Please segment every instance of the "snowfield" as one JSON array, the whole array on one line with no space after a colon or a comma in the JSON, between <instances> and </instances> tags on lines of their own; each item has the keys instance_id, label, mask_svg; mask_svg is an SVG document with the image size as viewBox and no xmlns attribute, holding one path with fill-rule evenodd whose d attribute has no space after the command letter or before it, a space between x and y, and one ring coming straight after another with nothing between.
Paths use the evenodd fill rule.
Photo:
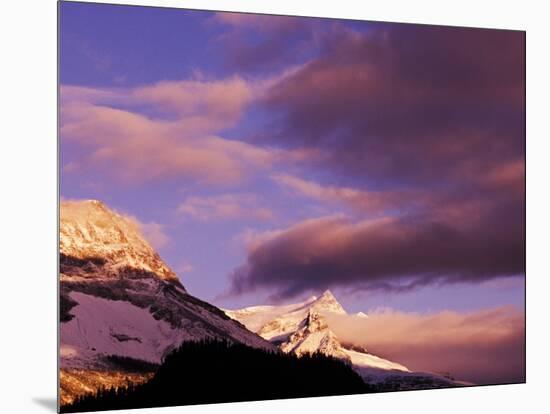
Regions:
<instances>
[{"instance_id":1,"label":"snowfield","mask_svg":"<svg viewBox=\"0 0 550 414\"><path fill-rule=\"evenodd\" d=\"M187 339L191 339L185 331L173 329L168 322L154 319L150 312L125 301L114 301L77 292L69 294L79 304L70 312L75 316L72 320L61 325L61 350L62 366L66 368L81 368L98 356L105 355L119 355L147 361L153 363L160 363L166 349Z\"/></svg>"}]
</instances>

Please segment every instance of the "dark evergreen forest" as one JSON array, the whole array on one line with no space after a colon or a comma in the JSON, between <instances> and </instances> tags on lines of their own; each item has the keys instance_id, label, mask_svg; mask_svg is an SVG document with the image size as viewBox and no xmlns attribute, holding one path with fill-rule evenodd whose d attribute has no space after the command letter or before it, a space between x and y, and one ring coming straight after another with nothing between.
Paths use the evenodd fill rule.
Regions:
<instances>
[{"instance_id":1,"label":"dark evergreen forest","mask_svg":"<svg viewBox=\"0 0 550 414\"><path fill-rule=\"evenodd\" d=\"M71 404L61 407L61 412L76 412L215 403L338 395L374 392L351 367L336 359L319 354L298 357L280 352L270 352L249 347L245 345L219 341L185 342L166 357L151 380L141 385L130 385L116 389L100 389L96 394L80 397Z\"/></svg>"}]
</instances>

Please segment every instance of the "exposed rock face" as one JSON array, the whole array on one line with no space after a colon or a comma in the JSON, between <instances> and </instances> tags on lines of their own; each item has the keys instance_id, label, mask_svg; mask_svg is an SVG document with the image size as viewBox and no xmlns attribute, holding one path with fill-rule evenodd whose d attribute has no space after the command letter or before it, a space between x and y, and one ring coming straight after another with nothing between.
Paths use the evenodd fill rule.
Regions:
<instances>
[{"instance_id":1,"label":"exposed rock face","mask_svg":"<svg viewBox=\"0 0 550 414\"><path fill-rule=\"evenodd\" d=\"M280 308L281 312L256 330L260 336L275 343L280 343L286 341L290 335L297 331L303 324L304 319L311 311L318 314L327 313L346 314L345 310L328 289L319 297L314 296L303 302L298 304L279 307L265 307L268 312L270 308ZM263 312L263 307L255 307L234 311L226 311L227 314L248 326L247 321L256 314Z\"/></svg>"},{"instance_id":2,"label":"exposed rock face","mask_svg":"<svg viewBox=\"0 0 550 414\"><path fill-rule=\"evenodd\" d=\"M172 281L179 283L177 276L171 269L166 266L159 256L143 237L137 221L128 216L124 216L108 209L102 202L95 200L87 200L83 201L62 201L61 206L60 235L60 252L65 256L84 260L97 259L105 261L106 265L103 270L103 276L116 276L119 269L125 267L152 272L160 279Z\"/></svg>"},{"instance_id":3,"label":"exposed rock face","mask_svg":"<svg viewBox=\"0 0 550 414\"><path fill-rule=\"evenodd\" d=\"M62 400L67 401L79 393L86 392L95 385L102 384L101 378L117 381L122 378L140 381L148 375L165 355L184 341L208 339L221 339L275 351L275 346L249 330L214 306L192 296L186 291L173 272L146 241L132 221L110 210L98 201L62 202L61 210L60 259L60 341L61 393ZM147 366L146 370L136 371L135 366Z\"/></svg>"},{"instance_id":4,"label":"exposed rock face","mask_svg":"<svg viewBox=\"0 0 550 414\"><path fill-rule=\"evenodd\" d=\"M350 362L350 358L346 353L334 333L330 330L326 321L319 313L312 309L310 309L306 318L301 323L301 327L296 332L292 334L288 340L280 345L280 349L285 352L292 352L300 356L307 353L321 352L326 355L332 356Z\"/></svg>"}]
</instances>

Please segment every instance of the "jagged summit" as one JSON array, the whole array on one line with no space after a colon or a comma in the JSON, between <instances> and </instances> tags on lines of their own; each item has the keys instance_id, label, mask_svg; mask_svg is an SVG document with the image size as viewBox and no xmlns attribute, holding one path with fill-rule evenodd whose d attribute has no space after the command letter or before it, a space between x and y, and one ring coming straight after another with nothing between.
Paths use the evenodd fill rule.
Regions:
<instances>
[{"instance_id":1,"label":"jagged summit","mask_svg":"<svg viewBox=\"0 0 550 414\"><path fill-rule=\"evenodd\" d=\"M321 296L313 296L306 300L295 304L278 306L255 306L233 311L226 310L227 315L242 322L246 326L264 338L274 342L280 343L288 340L289 336L303 326L304 319L310 314L317 314L321 315L332 314L347 315L345 310L335 297L330 290L326 290Z\"/></svg>"},{"instance_id":2,"label":"jagged summit","mask_svg":"<svg viewBox=\"0 0 550 414\"><path fill-rule=\"evenodd\" d=\"M335 296L334 296L330 290L331 289L327 289L322 293L321 297L324 297L329 299L336 300Z\"/></svg>"},{"instance_id":3,"label":"jagged summit","mask_svg":"<svg viewBox=\"0 0 550 414\"><path fill-rule=\"evenodd\" d=\"M346 312L342 306L335 297L330 290L326 289L321 296L312 301L311 306L314 310L321 311L332 312L342 314L346 314Z\"/></svg>"},{"instance_id":4,"label":"jagged summit","mask_svg":"<svg viewBox=\"0 0 550 414\"><path fill-rule=\"evenodd\" d=\"M342 360L348 363L368 382L375 382L392 375L409 375L410 371L404 366L368 353L364 347L341 343L331 328L329 314L348 315L345 310L330 290L326 290L320 297L312 297L305 301L293 305L271 306L259 306L233 311L225 311L229 316L239 321L252 330L279 347L284 352L291 352L297 355L319 352ZM348 316L351 317L367 317L362 313Z\"/></svg>"},{"instance_id":5,"label":"jagged summit","mask_svg":"<svg viewBox=\"0 0 550 414\"><path fill-rule=\"evenodd\" d=\"M328 324L324 317L314 310L310 309L305 319L300 324L300 328L290 336L288 340L280 345L280 349L284 352L292 352L299 356L304 354L318 352L344 360L350 361L349 357L333 332L329 329Z\"/></svg>"},{"instance_id":6,"label":"jagged summit","mask_svg":"<svg viewBox=\"0 0 550 414\"><path fill-rule=\"evenodd\" d=\"M162 279L172 281L178 281L176 274L162 261L160 257L144 238L138 221L132 217L123 215L111 210L102 202L98 200L65 200L61 202L60 215L60 254L79 259L100 258L108 261L110 266L115 268L128 267L152 272Z\"/></svg>"}]
</instances>

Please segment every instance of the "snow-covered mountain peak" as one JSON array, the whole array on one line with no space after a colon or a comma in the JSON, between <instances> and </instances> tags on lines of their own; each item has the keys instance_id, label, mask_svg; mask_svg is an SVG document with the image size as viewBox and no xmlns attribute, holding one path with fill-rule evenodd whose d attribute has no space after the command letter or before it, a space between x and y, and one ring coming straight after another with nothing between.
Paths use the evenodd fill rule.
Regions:
<instances>
[{"instance_id":1,"label":"snow-covered mountain peak","mask_svg":"<svg viewBox=\"0 0 550 414\"><path fill-rule=\"evenodd\" d=\"M346 312L342 306L335 297L330 290L326 290L322 295L311 302L311 308L317 311L324 312L329 312L341 314L346 314Z\"/></svg>"},{"instance_id":2,"label":"snow-covered mountain peak","mask_svg":"<svg viewBox=\"0 0 550 414\"><path fill-rule=\"evenodd\" d=\"M321 295L296 304L273 306L259 306L226 312L226 314L242 323L247 327L279 347L284 352L291 352L299 356L319 352L342 360L348 363L368 382L379 382L395 376L417 375L412 373L404 366L369 353L365 348L352 344L342 344L331 329L327 316L335 313L347 315L345 310L331 292L327 290ZM349 316L360 317L368 317L363 313L359 313Z\"/></svg>"},{"instance_id":3,"label":"snow-covered mountain peak","mask_svg":"<svg viewBox=\"0 0 550 414\"><path fill-rule=\"evenodd\" d=\"M309 313L323 315L331 313L344 314L347 313L331 292L327 290L320 297L312 296L304 301L295 304L283 305L253 306L238 310L225 310L227 315L239 321L253 331L257 333L264 338L277 343L287 340L291 334L299 328Z\"/></svg>"},{"instance_id":4,"label":"snow-covered mountain peak","mask_svg":"<svg viewBox=\"0 0 550 414\"><path fill-rule=\"evenodd\" d=\"M178 281L176 274L163 262L159 256L142 235L139 222L132 217L123 215L109 209L100 201L94 200L61 201L60 216L60 252L64 255L79 259L101 258L108 261L110 266L115 268L128 267L153 272L160 278L165 280Z\"/></svg>"},{"instance_id":5,"label":"snow-covered mountain peak","mask_svg":"<svg viewBox=\"0 0 550 414\"><path fill-rule=\"evenodd\" d=\"M331 300L336 300L335 296L334 296L330 290L331 289L327 289L322 293L321 297L324 298Z\"/></svg>"},{"instance_id":6,"label":"snow-covered mountain peak","mask_svg":"<svg viewBox=\"0 0 550 414\"><path fill-rule=\"evenodd\" d=\"M318 297L313 296L299 304L256 306L239 310L225 311L227 315L243 324L249 329L257 333L265 339L276 345L284 352L293 353L299 356L318 352L341 360L347 363L362 377L365 382L372 384L379 384L390 389L417 389L444 387L457 384L437 374L410 371L406 366L370 353L362 344L341 342L331 328L331 323L337 323L338 318L328 318L330 314L338 313L344 315L348 315L331 292L328 290ZM362 323L359 319L369 317L365 313L360 312L349 315L348 321Z\"/></svg>"},{"instance_id":7,"label":"snow-covered mountain peak","mask_svg":"<svg viewBox=\"0 0 550 414\"><path fill-rule=\"evenodd\" d=\"M324 317L313 309L310 309L307 315L300 324L300 328L293 333L288 339L280 345L280 349L284 352L292 352L298 355L308 354L320 352L326 355L349 361L349 359L336 336L329 328L327 323Z\"/></svg>"}]
</instances>

